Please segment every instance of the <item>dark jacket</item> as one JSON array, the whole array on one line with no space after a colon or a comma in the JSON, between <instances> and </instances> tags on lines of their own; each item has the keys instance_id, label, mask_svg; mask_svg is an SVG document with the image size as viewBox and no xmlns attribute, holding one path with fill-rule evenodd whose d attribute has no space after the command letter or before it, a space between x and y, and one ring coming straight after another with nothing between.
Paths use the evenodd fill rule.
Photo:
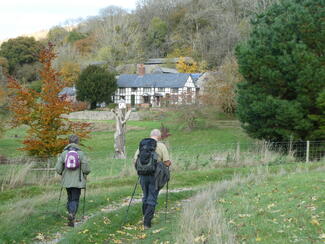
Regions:
<instances>
[{"instance_id":1,"label":"dark jacket","mask_svg":"<svg viewBox=\"0 0 325 244\"><path fill-rule=\"evenodd\" d=\"M62 175L62 180L61 182L63 187L68 188L85 188L86 186L86 179L85 175L87 175L90 173L90 169L86 158L83 152L80 150L79 145L75 144L68 144L64 149L64 150L58 158L58 160L55 169L56 167L56 172L61 175ZM76 148L79 156L80 162L80 168L74 170L66 169L65 166L65 158L69 147L71 147Z\"/></svg>"},{"instance_id":2,"label":"dark jacket","mask_svg":"<svg viewBox=\"0 0 325 244\"><path fill-rule=\"evenodd\" d=\"M156 164L158 165L157 166L154 177L155 177L155 187L158 191L163 188L165 184L169 181L170 177L169 167L168 169L168 167L163 164L165 163L160 162Z\"/></svg>"}]
</instances>

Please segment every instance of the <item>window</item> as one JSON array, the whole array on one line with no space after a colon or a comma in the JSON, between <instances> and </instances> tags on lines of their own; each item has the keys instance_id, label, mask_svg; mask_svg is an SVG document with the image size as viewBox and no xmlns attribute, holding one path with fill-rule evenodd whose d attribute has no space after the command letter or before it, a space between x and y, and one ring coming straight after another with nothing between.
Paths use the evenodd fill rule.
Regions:
<instances>
[{"instance_id":1,"label":"window","mask_svg":"<svg viewBox=\"0 0 325 244\"><path fill-rule=\"evenodd\" d=\"M120 100L123 100L121 99L125 100L125 96L120 96Z\"/></svg>"},{"instance_id":2,"label":"window","mask_svg":"<svg viewBox=\"0 0 325 244\"><path fill-rule=\"evenodd\" d=\"M158 92L164 92L165 90L165 88L158 88Z\"/></svg>"},{"instance_id":3,"label":"window","mask_svg":"<svg viewBox=\"0 0 325 244\"><path fill-rule=\"evenodd\" d=\"M178 93L178 88L172 88L171 91L173 93Z\"/></svg>"},{"instance_id":4,"label":"window","mask_svg":"<svg viewBox=\"0 0 325 244\"><path fill-rule=\"evenodd\" d=\"M192 90L189 86L187 89L187 93L191 93Z\"/></svg>"},{"instance_id":5,"label":"window","mask_svg":"<svg viewBox=\"0 0 325 244\"><path fill-rule=\"evenodd\" d=\"M121 94L125 94L126 92L126 88L119 88L119 93Z\"/></svg>"},{"instance_id":6,"label":"window","mask_svg":"<svg viewBox=\"0 0 325 244\"><path fill-rule=\"evenodd\" d=\"M150 96L144 96L143 99L144 103L150 103Z\"/></svg>"},{"instance_id":7,"label":"window","mask_svg":"<svg viewBox=\"0 0 325 244\"><path fill-rule=\"evenodd\" d=\"M150 92L151 90L151 88L149 87L145 87L143 91L146 92Z\"/></svg>"},{"instance_id":8,"label":"window","mask_svg":"<svg viewBox=\"0 0 325 244\"><path fill-rule=\"evenodd\" d=\"M132 87L131 90L132 92L136 92L137 91L137 87Z\"/></svg>"}]
</instances>

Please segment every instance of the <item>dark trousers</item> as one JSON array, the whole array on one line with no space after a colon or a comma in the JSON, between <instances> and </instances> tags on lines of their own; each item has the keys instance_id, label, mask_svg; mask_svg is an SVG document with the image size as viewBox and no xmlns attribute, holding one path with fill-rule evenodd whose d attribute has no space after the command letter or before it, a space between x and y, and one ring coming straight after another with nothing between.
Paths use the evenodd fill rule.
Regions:
<instances>
[{"instance_id":1,"label":"dark trousers","mask_svg":"<svg viewBox=\"0 0 325 244\"><path fill-rule=\"evenodd\" d=\"M154 176L140 176L140 183L142 188L143 194L143 196L142 203L143 201L142 210L144 217L144 225L148 227L151 227L151 221L154 215L155 207L157 203L157 199L159 192L159 191L155 189L155 180Z\"/></svg>"},{"instance_id":2,"label":"dark trousers","mask_svg":"<svg viewBox=\"0 0 325 244\"><path fill-rule=\"evenodd\" d=\"M76 214L78 209L80 196L81 192L81 188L66 188L68 197L67 208L68 212L73 214L74 215Z\"/></svg>"},{"instance_id":3,"label":"dark trousers","mask_svg":"<svg viewBox=\"0 0 325 244\"><path fill-rule=\"evenodd\" d=\"M142 188L143 194L142 202L149 205L156 206L157 202L157 199L159 191L155 189L155 180L154 176L140 176L140 183Z\"/></svg>"}]
</instances>

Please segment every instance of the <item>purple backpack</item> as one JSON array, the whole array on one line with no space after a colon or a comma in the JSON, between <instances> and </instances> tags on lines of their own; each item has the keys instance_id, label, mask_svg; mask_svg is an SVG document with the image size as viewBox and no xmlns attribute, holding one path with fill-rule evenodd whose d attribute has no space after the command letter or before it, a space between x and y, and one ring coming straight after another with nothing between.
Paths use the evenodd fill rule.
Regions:
<instances>
[{"instance_id":1,"label":"purple backpack","mask_svg":"<svg viewBox=\"0 0 325 244\"><path fill-rule=\"evenodd\" d=\"M74 170L80 167L80 163L79 156L77 152L78 151L73 150L69 150L66 155L65 160L65 168L68 169Z\"/></svg>"}]
</instances>

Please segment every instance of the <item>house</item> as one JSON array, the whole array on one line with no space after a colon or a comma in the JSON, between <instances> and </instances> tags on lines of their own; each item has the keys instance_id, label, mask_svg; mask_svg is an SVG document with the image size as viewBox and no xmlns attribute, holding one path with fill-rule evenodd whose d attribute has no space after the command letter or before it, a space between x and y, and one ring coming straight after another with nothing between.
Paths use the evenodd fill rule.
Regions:
<instances>
[{"instance_id":1,"label":"house","mask_svg":"<svg viewBox=\"0 0 325 244\"><path fill-rule=\"evenodd\" d=\"M196 102L200 88L197 83L201 74L196 74L176 73L177 71L168 68L156 67L155 73L146 74L146 66L142 64L137 65L138 74L122 74L116 77L117 79L117 84L118 88L112 97L113 102L118 103L123 100L129 106L133 107L137 106L148 107L159 107L165 104L191 104ZM73 87L65 87L58 95L70 101L76 101L76 89Z\"/></svg>"},{"instance_id":2,"label":"house","mask_svg":"<svg viewBox=\"0 0 325 244\"><path fill-rule=\"evenodd\" d=\"M191 74L179 73L167 73L149 74L145 74L143 69L140 68L140 75L132 74L123 74L118 77L117 82L118 88L113 97L114 101L117 102L121 99L125 100L126 104L132 107L137 106L142 106L147 107L151 106L156 107L160 107L163 103L170 104L190 104L195 102L198 89Z\"/></svg>"},{"instance_id":3,"label":"house","mask_svg":"<svg viewBox=\"0 0 325 244\"><path fill-rule=\"evenodd\" d=\"M76 88L74 87L66 87L64 88L63 88L61 92L57 95L61 98L65 99L67 101L72 102L76 102Z\"/></svg>"}]
</instances>

